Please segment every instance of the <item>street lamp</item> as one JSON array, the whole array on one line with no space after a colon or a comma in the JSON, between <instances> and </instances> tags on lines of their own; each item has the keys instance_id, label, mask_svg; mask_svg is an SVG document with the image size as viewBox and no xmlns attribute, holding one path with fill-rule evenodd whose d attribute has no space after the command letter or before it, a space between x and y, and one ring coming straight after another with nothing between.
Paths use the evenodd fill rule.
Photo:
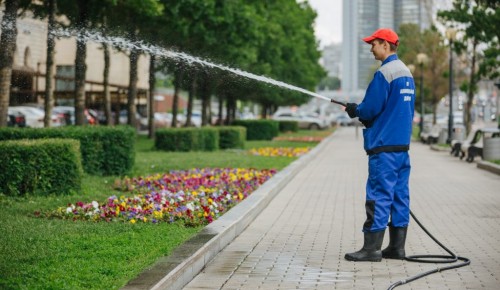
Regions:
<instances>
[{"instance_id":1,"label":"street lamp","mask_svg":"<svg viewBox=\"0 0 500 290\"><path fill-rule=\"evenodd\" d=\"M420 53L418 54L417 55L417 63L419 64L420 68L420 112L421 116L419 124L420 134L421 135L423 131L424 121L424 117L425 113L424 108L424 97L423 76L423 68L424 64L426 64L428 60L428 56L424 53Z\"/></svg>"},{"instance_id":2,"label":"street lamp","mask_svg":"<svg viewBox=\"0 0 500 290\"><path fill-rule=\"evenodd\" d=\"M455 40L456 34L456 30L453 28L448 28L446 31L446 36L449 41L450 50L449 57L449 112L448 129L448 133L447 144L451 144L452 137L453 123L453 56L452 48L453 46L453 41Z\"/></svg>"}]
</instances>

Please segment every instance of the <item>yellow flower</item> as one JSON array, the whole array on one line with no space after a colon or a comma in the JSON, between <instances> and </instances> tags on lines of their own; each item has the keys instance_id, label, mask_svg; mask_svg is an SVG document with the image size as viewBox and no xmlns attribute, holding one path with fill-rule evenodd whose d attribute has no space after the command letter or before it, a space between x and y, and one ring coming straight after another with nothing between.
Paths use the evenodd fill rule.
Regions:
<instances>
[{"instance_id":1,"label":"yellow flower","mask_svg":"<svg viewBox=\"0 0 500 290\"><path fill-rule=\"evenodd\" d=\"M135 224L136 222L136 220L135 219L131 219L130 222L131 224Z\"/></svg>"},{"instance_id":2,"label":"yellow flower","mask_svg":"<svg viewBox=\"0 0 500 290\"><path fill-rule=\"evenodd\" d=\"M163 213L160 211L154 211L153 214L155 218L160 219L163 217Z\"/></svg>"}]
</instances>

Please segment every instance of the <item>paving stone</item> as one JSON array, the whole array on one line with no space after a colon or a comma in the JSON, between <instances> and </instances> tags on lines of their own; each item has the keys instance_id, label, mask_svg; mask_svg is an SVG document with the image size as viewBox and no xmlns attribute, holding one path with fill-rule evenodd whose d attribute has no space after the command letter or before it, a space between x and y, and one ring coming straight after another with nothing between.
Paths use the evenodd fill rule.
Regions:
<instances>
[{"instance_id":1,"label":"paving stone","mask_svg":"<svg viewBox=\"0 0 500 290\"><path fill-rule=\"evenodd\" d=\"M208 285L220 289L387 289L391 284L426 271L450 264L419 263L397 260L384 260L379 263L345 261L344 253L360 250L363 242L362 226L365 218L364 205L364 192L367 175L367 158L362 149L362 137L356 138L355 128L339 128L317 155L304 164L301 170L275 197L250 225L211 261L203 271L184 288L188 290L207 289ZM470 266L438 273L419 279L400 288L409 289L500 289L500 199L500 177L451 156L446 152L433 151L426 145L415 142L411 144L412 171L410 180L411 200L411 209L431 233L457 255L469 257L472 262ZM411 220L406 249L407 255L447 254ZM384 247L388 242L388 234L385 235ZM224 274L214 278L215 272ZM222 281L219 285L213 285L217 281Z\"/></svg>"}]
</instances>

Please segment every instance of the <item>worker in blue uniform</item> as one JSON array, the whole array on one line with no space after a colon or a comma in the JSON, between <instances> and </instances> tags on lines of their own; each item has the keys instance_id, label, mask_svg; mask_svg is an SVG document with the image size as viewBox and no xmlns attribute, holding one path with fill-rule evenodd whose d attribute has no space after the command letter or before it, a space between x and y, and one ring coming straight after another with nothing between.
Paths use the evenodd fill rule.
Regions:
<instances>
[{"instance_id":1,"label":"worker in blue uniform","mask_svg":"<svg viewBox=\"0 0 500 290\"><path fill-rule=\"evenodd\" d=\"M381 66L375 73L366 91L364 98L360 104L346 103L346 111L352 119L356 117L366 126L363 130L364 148L368 155L368 162L369 174L366 186L366 214L367 218L363 226L364 240L363 248L357 252L345 254L345 259L352 261L379 261L383 258L404 259L405 255L404 248L409 220L409 205L410 201L409 192L410 160L408 153L412 131L412 122L414 113L415 91L414 80L410 71L404 63L398 59L397 50L399 43L398 35L390 29L383 28L376 31L370 36L362 39L371 46L371 51L376 59L382 62ZM388 225L390 240L388 248L381 251L385 230Z\"/></svg>"}]
</instances>

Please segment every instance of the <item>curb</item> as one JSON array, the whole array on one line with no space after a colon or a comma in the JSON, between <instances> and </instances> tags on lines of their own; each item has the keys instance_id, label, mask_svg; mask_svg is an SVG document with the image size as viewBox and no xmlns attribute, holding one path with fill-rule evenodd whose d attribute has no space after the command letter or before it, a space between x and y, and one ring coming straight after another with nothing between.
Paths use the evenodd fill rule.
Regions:
<instances>
[{"instance_id":1,"label":"curb","mask_svg":"<svg viewBox=\"0 0 500 290\"><path fill-rule=\"evenodd\" d=\"M448 151L448 152L452 149L448 147L444 147L437 145L434 144L430 146L431 150L443 152Z\"/></svg>"},{"instance_id":2,"label":"curb","mask_svg":"<svg viewBox=\"0 0 500 290\"><path fill-rule=\"evenodd\" d=\"M500 175L500 165L498 165L494 163L486 161L477 161L477 168L478 168Z\"/></svg>"},{"instance_id":3,"label":"curb","mask_svg":"<svg viewBox=\"0 0 500 290\"><path fill-rule=\"evenodd\" d=\"M137 277L130 281L121 289L125 290L164 289L181 289L186 285L223 249L245 229L267 206L281 189L314 157L326 146L325 144L331 140L334 133L332 133L309 152L296 160L275 175L262 185L248 197L215 221L207 226L193 237L178 247L167 257L160 258L154 265L144 271Z\"/></svg>"}]
</instances>

